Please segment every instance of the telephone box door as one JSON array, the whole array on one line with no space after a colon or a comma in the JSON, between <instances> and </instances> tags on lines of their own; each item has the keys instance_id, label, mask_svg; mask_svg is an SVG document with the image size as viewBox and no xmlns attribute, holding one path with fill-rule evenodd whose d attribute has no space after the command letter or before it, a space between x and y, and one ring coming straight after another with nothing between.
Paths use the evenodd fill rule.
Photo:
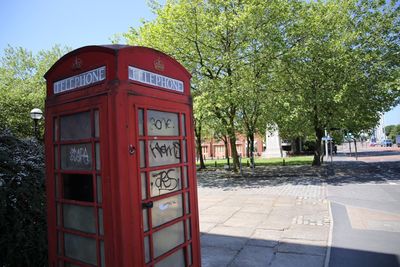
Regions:
<instances>
[{"instance_id":1,"label":"telephone box door","mask_svg":"<svg viewBox=\"0 0 400 267\"><path fill-rule=\"evenodd\" d=\"M174 103L143 97L132 96L131 101L133 125L137 125L137 129L132 129L131 134L137 145L137 157L133 159L132 166L136 171L136 175L140 176L140 191L139 195L142 211L142 233L144 257L144 265L149 266L191 266L194 261L193 255L200 255L192 252L194 239L198 242L198 236L192 236L192 230L197 228L197 221L192 219L192 211L197 211L194 199L196 192L192 184L194 180L193 157L193 144L187 140L193 140L191 136L191 115L189 105Z\"/></svg>"}]
</instances>

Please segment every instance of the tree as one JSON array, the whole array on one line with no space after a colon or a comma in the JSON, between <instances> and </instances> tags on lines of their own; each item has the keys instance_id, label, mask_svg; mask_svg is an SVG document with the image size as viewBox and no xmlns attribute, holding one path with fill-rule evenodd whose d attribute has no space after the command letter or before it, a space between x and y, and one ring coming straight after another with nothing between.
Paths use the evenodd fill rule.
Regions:
<instances>
[{"instance_id":1,"label":"tree","mask_svg":"<svg viewBox=\"0 0 400 267\"><path fill-rule=\"evenodd\" d=\"M46 201L44 171L44 149L41 143L34 140L21 140L7 133L0 133L0 247L0 266L46 266L47 262L47 238L46 215Z\"/></svg>"},{"instance_id":2,"label":"tree","mask_svg":"<svg viewBox=\"0 0 400 267\"><path fill-rule=\"evenodd\" d=\"M46 93L46 85L43 76L45 73L68 49L57 46L48 51L41 51L36 55L22 47L14 48L10 46L4 50L4 54L0 62L0 94L1 94L0 101L0 130L9 129L18 137L32 136L33 132L32 127L32 120L29 115L30 111L34 108L39 108L44 111L44 101ZM43 132L43 125L41 125L41 132Z\"/></svg>"},{"instance_id":3,"label":"tree","mask_svg":"<svg viewBox=\"0 0 400 267\"><path fill-rule=\"evenodd\" d=\"M280 43L272 39L280 36L279 25L280 18L285 18L285 9L289 6L283 1L264 1L216 0L210 1L194 0L177 0L175 1L167 1L163 7L154 1L150 2L157 17L154 21L146 22L138 30L132 29L124 35L128 43L150 46L173 56L185 66L193 75L194 88L200 88L195 84L202 80L207 80L208 87L200 89L206 91L195 95L199 96L204 94L208 101L202 108L211 111L214 117L219 120L229 140L233 162L233 170L237 170L239 162L236 147L236 135L238 131L238 120L245 116L238 117L239 113L244 114L240 107L242 98L248 88L243 88L243 70L258 64L258 61L266 61L270 59L264 51L269 51Z\"/></svg>"},{"instance_id":4,"label":"tree","mask_svg":"<svg viewBox=\"0 0 400 267\"><path fill-rule=\"evenodd\" d=\"M392 141L396 140L396 136L399 135L400 135L400 124L396 125L389 125L385 127L385 131L387 138L392 140Z\"/></svg>"},{"instance_id":5,"label":"tree","mask_svg":"<svg viewBox=\"0 0 400 267\"><path fill-rule=\"evenodd\" d=\"M287 45L293 47L289 53L285 54L276 66L278 95L283 100L277 103L284 109L288 107L288 114L298 118L301 114L300 122L304 127L297 125L302 129L312 128L315 134L316 146L314 153L313 165L320 165L322 156L320 148L325 129L336 128L346 129L354 133L369 129L376 125L380 113L389 109L399 96L399 12L395 4L384 1L354 1L339 1L297 2L293 17L293 23L284 29L287 40Z\"/></svg>"}]
</instances>

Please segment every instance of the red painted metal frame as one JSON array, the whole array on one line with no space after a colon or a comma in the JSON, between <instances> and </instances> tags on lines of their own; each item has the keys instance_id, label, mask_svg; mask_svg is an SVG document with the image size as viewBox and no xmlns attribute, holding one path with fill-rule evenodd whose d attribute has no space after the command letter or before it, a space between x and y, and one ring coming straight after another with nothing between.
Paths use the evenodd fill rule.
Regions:
<instances>
[{"instance_id":1,"label":"red painted metal frame","mask_svg":"<svg viewBox=\"0 0 400 267\"><path fill-rule=\"evenodd\" d=\"M46 177L48 217L49 255L49 267L59 266L57 262L65 260L79 266L92 266L57 255L58 231L96 238L97 262L101 263L99 243L104 240L104 247L106 266L151 266L175 252L191 245L193 266L201 266L200 259L199 230L194 148L194 140L192 114L192 106L190 94L190 74L177 62L165 54L149 48L121 46L88 46L71 52L60 59L45 75L47 82L46 117ZM151 109L177 113L179 117L179 137L159 137L159 140L178 140L182 143L186 139L187 163L181 162L167 167L181 167L181 190L157 197L151 197L147 183L147 197L154 201L167 197L182 194L183 216L143 233L141 186L140 170L146 171L146 179L149 180L149 170L163 169L163 166L140 169L139 140L149 141L154 137L139 137L136 121L138 107L144 110ZM58 127L58 140L53 142L55 117L59 125L61 116L84 111L90 111L93 132L94 110L99 110L100 137L74 141L60 141L60 127ZM160 256L146 265L144 261L144 237L180 221L184 222L184 243ZM100 142L101 169L97 171L94 163L91 171L61 171L61 144L80 143L92 143L92 154L95 162L95 143ZM96 222L96 234L87 234L79 231L66 229L57 225L57 211L56 204L68 203L94 207ZM93 202L89 203L55 198L55 175L58 176L59 194L62 194L61 173L79 173L92 175L93 183ZM106 66L106 80L85 87L54 95L52 89L55 82L102 66ZM184 85L183 93L168 90L134 81L128 79L128 66L132 66L175 79L183 81ZM97 203L97 175L101 176L103 196L101 205ZM98 207L103 209L103 222L104 236L99 235ZM182 114L185 114L186 138L182 134ZM135 155L129 155L128 150L129 144L138 148ZM58 170L55 169L54 148L57 148L58 160ZM187 239L187 220L190 220L191 240ZM164 63L164 69L157 69L154 64L156 60ZM190 198L190 213L186 214L186 197ZM79 69L71 68L78 57L81 63ZM187 166L188 188L184 177L184 166ZM189 262L188 253L184 252L185 262ZM148 210L149 226L151 225L151 212ZM183 144L180 151L183 158ZM59 220L63 221L61 212ZM143 126L145 133L147 128Z\"/></svg>"},{"instance_id":2,"label":"red painted metal frame","mask_svg":"<svg viewBox=\"0 0 400 267\"><path fill-rule=\"evenodd\" d=\"M154 258L152 237L155 232L159 231L179 222L183 222L184 234L184 243L174 248L156 259L150 261L146 266L152 266L180 249L185 248L184 253L187 266L191 266L189 262L188 249L188 245L192 243L192 239L187 237L188 233L187 225L187 221L193 222L190 207L186 207L186 198L191 195L191 187L186 185L184 170L187 166L187 170L188 182L190 176L189 171L190 153L188 149L187 140L187 131L185 131L186 135L183 135L182 122L182 115L185 115L185 124L186 124L189 111L184 105L175 105L171 106L164 101L157 100L150 106L144 106L140 104L144 99L137 99L133 98L132 104L135 108L135 114L137 114L139 109L143 110L143 128L144 132L142 136L137 135L137 143L144 140L145 154L145 167L139 168L138 171L140 173L145 172L146 176L146 192L147 200L141 202L146 203L152 201L154 202L171 196L182 195L182 216L154 228L152 228L152 216L150 211L148 211L148 221L149 229L143 234L143 239L146 235L149 239L150 259ZM152 140L179 140L181 151L180 150L181 159L181 163L150 167L148 161L149 157L148 144L147 143ZM147 110L155 110L165 112L169 112L178 114L179 132L179 136L147 136ZM153 197L151 197L150 188L149 172L168 168L174 168L178 166L181 170L181 189L173 192ZM139 166L140 158L138 155L136 165ZM138 154L142 153L140 146ZM189 206L192 202L192 200L188 200ZM183 142L186 142L186 146L182 146ZM183 156L186 154L186 162ZM135 132L139 133L138 127ZM187 124L184 128L188 129ZM189 228L193 229L192 224ZM137 115L133 116L137 119ZM186 148L186 152L182 151Z\"/></svg>"}]
</instances>

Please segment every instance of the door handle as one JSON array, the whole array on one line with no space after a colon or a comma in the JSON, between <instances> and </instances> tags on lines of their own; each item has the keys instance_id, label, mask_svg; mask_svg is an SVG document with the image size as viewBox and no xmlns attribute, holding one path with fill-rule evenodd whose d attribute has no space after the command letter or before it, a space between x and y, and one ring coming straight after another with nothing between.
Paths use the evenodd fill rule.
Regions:
<instances>
[{"instance_id":1,"label":"door handle","mask_svg":"<svg viewBox=\"0 0 400 267\"><path fill-rule=\"evenodd\" d=\"M153 208L153 202L151 201L149 202L142 203L142 209L145 209L148 208L146 209Z\"/></svg>"},{"instance_id":2,"label":"door handle","mask_svg":"<svg viewBox=\"0 0 400 267\"><path fill-rule=\"evenodd\" d=\"M131 144L130 143L128 150L130 155L134 155L136 151L136 148Z\"/></svg>"}]
</instances>

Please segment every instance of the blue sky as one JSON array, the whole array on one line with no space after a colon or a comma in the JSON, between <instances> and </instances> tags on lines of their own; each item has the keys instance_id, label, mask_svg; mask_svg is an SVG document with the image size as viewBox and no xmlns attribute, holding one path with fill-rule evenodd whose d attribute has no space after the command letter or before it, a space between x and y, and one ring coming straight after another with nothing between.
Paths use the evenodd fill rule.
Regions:
<instances>
[{"instance_id":1,"label":"blue sky","mask_svg":"<svg viewBox=\"0 0 400 267\"><path fill-rule=\"evenodd\" d=\"M137 27L141 25L141 19L145 19L150 20L154 17L147 5L145 0L114 0L110 1L102 0L52 0L5 0L0 2L0 57L8 44L14 47L20 46L36 53L40 50L46 50L57 44L70 47L74 49L83 46L97 44L108 44L114 34L126 32L131 27ZM400 124L400 106L385 114L385 125Z\"/></svg>"}]
</instances>

